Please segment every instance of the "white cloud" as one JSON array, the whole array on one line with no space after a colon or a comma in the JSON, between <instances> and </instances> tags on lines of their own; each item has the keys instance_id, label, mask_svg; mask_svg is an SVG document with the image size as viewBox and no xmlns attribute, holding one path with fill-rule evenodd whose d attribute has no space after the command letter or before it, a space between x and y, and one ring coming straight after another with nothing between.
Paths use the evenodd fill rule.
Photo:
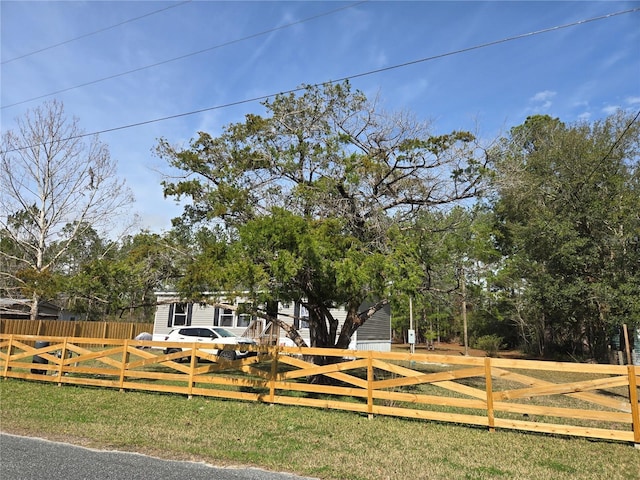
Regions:
<instances>
[{"instance_id":1,"label":"white cloud","mask_svg":"<svg viewBox=\"0 0 640 480\"><path fill-rule=\"evenodd\" d=\"M585 112L577 116L579 121L587 121L590 119L591 115L591 113L589 112Z\"/></svg>"},{"instance_id":2,"label":"white cloud","mask_svg":"<svg viewBox=\"0 0 640 480\"><path fill-rule=\"evenodd\" d=\"M556 96L557 92L548 90L544 90L537 93L529 99L530 103L536 104L533 108L538 111L548 110L552 105L552 99Z\"/></svg>"},{"instance_id":3,"label":"white cloud","mask_svg":"<svg viewBox=\"0 0 640 480\"><path fill-rule=\"evenodd\" d=\"M604 59L602 66L603 70L607 70L611 68L616 64L622 61L627 56L627 52L623 51L616 52L617 53L610 55Z\"/></svg>"},{"instance_id":4,"label":"white cloud","mask_svg":"<svg viewBox=\"0 0 640 480\"><path fill-rule=\"evenodd\" d=\"M548 90L547 90L536 93L530 100L533 102L542 102L546 104L550 104L552 98L556 96L557 92Z\"/></svg>"},{"instance_id":5,"label":"white cloud","mask_svg":"<svg viewBox=\"0 0 640 480\"><path fill-rule=\"evenodd\" d=\"M635 105L640 104L640 96L636 96L632 97L628 97L625 99L627 104L630 105Z\"/></svg>"}]
</instances>

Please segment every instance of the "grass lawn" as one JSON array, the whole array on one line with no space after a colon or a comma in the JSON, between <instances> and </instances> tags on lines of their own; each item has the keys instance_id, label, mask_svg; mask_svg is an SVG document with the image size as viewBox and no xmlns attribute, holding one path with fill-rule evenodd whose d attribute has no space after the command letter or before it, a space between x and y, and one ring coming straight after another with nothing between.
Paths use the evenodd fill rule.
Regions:
<instances>
[{"instance_id":1,"label":"grass lawn","mask_svg":"<svg viewBox=\"0 0 640 480\"><path fill-rule=\"evenodd\" d=\"M205 461L217 465L248 465L326 479L353 480L406 479L638 479L640 470L640 450L628 444L503 431L489 433L487 429L379 416L371 419L355 413L287 406L258 404L197 397L191 399L178 395L132 392L123 393L112 389L65 386L9 379L0 381L0 428L3 432L42 437L86 446L139 452L167 458Z\"/></svg>"}]
</instances>

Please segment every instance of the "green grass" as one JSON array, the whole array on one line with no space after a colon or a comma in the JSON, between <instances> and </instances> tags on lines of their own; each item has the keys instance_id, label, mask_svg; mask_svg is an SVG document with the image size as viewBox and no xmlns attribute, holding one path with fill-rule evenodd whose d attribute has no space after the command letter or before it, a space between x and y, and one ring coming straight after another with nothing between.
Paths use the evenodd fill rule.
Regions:
<instances>
[{"instance_id":1,"label":"green grass","mask_svg":"<svg viewBox=\"0 0 640 480\"><path fill-rule=\"evenodd\" d=\"M94 447L140 452L167 458L197 460L219 465L230 464L250 465L325 479L356 480L403 479L637 479L640 468L640 450L628 444L503 431L491 433L487 429L386 417L369 418L355 413L221 400L197 397L189 400L185 396L134 392L121 392L111 389L65 386L9 379L0 381L0 429L5 432L36 436Z\"/></svg>"}]
</instances>

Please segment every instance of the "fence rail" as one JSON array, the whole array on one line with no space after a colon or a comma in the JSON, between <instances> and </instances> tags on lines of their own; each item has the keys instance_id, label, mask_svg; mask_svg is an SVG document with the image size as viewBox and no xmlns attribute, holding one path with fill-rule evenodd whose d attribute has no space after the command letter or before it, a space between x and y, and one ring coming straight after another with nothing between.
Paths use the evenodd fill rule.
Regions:
<instances>
[{"instance_id":1,"label":"fence rail","mask_svg":"<svg viewBox=\"0 0 640 480\"><path fill-rule=\"evenodd\" d=\"M253 347L252 356L230 361L204 351L202 344L113 339L0 334L0 369L2 377L70 384L203 396L259 402L353 411L369 415L387 415L487 427L491 430L509 429L628 442L640 445L639 371L634 366L582 364L427 354L276 347ZM182 351L164 354L165 347L183 347ZM234 347L217 345L225 350Z\"/></svg>"}]
</instances>

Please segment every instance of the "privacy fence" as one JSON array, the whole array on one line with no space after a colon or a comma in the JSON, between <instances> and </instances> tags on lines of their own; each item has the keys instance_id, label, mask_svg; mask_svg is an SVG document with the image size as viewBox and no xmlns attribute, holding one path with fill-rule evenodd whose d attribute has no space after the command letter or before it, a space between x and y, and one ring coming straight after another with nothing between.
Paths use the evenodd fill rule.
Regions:
<instances>
[{"instance_id":1,"label":"privacy fence","mask_svg":"<svg viewBox=\"0 0 640 480\"><path fill-rule=\"evenodd\" d=\"M153 332L153 323L111 322L82 321L48 320L0 319L0 334L38 335L64 337L78 337L132 339L142 332Z\"/></svg>"},{"instance_id":2,"label":"privacy fence","mask_svg":"<svg viewBox=\"0 0 640 480\"><path fill-rule=\"evenodd\" d=\"M253 347L252 356L230 361L202 350L202 344L111 339L0 334L0 370L3 377L75 385L172 393L188 396L205 396L247 401L352 411L370 416L385 415L486 427L491 430L505 429L594 438L640 444L640 412L638 400L639 370L635 366L583 364L428 354L275 347ZM168 347L185 349L166 355L163 349Z\"/></svg>"}]
</instances>

